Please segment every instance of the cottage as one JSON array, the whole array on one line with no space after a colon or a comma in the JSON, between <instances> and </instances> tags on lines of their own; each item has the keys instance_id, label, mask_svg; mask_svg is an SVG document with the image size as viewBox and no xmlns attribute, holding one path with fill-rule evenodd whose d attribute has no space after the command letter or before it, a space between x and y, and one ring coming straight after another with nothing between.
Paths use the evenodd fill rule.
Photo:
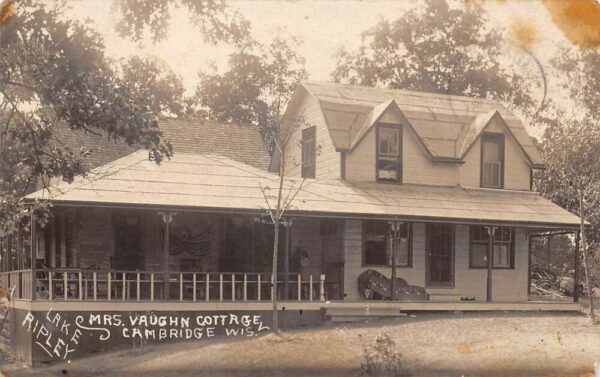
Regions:
<instances>
[{"instance_id":1,"label":"cottage","mask_svg":"<svg viewBox=\"0 0 600 377\"><path fill-rule=\"evenodd\" d=\"M212 326L210 333L231 336L268 331L271 294L281 299L284 326L366 315L393 315L399 311L432 310L578 310L576 303L529 302L529 235L547 230L576 231L580 219L531 191L532 171L543 168L543 161L520 120L494 101L464 97L313 82L299 84L284 115L284 125L302 117L301 127L292 130L284 167L277 153L270 162L255 127L163 120L165 132L175 146L175 157L158 165L148 160L145 151L135 151L97 167L89 177L29 195L26 200L45 199L53 203L53 216L46 227L35 226L19 242L19 251L1 277L4 285L17 287L10 326L12 346L33 362L54 358L37 346L24 320L30 312L40 319L50 308L76 328L97 335L73 345L64 340L74 357L132 342L126 334L134 334L110 323L90 325L99 313L123 316L123 323L140 323L135 318L152 315L191 318L222 316L253 316L249 325L231 323ZM272 278L270 271L274 227L261 220L275 199L263 193L278 186L280 167L285 172L284 191L298 193L288 211L280 247L280 274ZM151 323L135 334L154 333ZM272 292L272 279L279 281L277 292ZM192 320L199 333L206 327Z\"/></svg>"}]
</instances>

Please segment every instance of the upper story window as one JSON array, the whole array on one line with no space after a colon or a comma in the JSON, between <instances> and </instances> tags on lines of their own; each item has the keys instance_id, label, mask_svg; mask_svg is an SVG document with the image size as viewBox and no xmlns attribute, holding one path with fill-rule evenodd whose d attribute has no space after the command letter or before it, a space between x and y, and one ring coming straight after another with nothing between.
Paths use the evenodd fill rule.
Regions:
<instances>
[{"instance_id":1,"label":"upper story window","mask_svg":"<svg viewBox=\"0 0 600 377\"><path fill-rule=\"evenodd\" d=\"M493 268L514 268L514 229L507 227L496 227L494 235ZM485 226L470 226L470 268L487 268L487 259L489 244L489 235Z\"/></svg>"},{"instance_id":2,"label":"upper story window","mask_svg":"<svg viewBox=\"0 0 600 377\"><path fill-rule=\"evenodd\" d=\"M503 188L504 182L504 135L500 134L483 134L481 138L481 187L492 188Z\"/></svg>"},{"instance_id":3,"label":"upper story window","mask_svg":"<svg viewBox=\"0 0 600 377\"><path fill-rule=\"evenodd\" d=\"M364 222L364 236L363 259L363 265L368 266L392 266L393 239L393 234L389 223L384 220L371 220ZM412 262L411 227L411 223L402 223L397 234L398 247L396 251L396 266L406 267L410 267Z\"/></svg>"},{"instance_id":4,"label":"upper story window","mask_svg":"<svg viewBox=\"0 0 600 377\"><path fill-rule=\"evenodd\" d=\"M376 179L379 181L402 182L402 127L397 125L379 125L377 128L377 134Z\"/></svg>"},{"instance_id":5,"label":"upper story window","mask_svg":"<svg viewBox=\"0 0 600 377\"><path fill-rule=\"evenodd\" d=\"M301 144L302 150L302 161L301 176L304 178L315 178L316 174L316 127L313 126L302 130L302 140Z\"/></svg>"}]
</instances>

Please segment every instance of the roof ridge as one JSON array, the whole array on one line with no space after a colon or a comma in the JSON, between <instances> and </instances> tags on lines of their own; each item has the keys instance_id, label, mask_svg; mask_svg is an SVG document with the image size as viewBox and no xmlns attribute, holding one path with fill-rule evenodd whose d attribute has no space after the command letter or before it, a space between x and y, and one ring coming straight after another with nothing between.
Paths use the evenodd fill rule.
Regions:
<instances>
[{"instance_id":1,"label":"roof ridge","mask_svg":"<svg viewBox=\"0 0 600 377\"><path fill-rule=\"evenodd\" d=\"M256 128L260 125L249 122L225 121L221 121L213 119L207 118L202 118L180 117L159 115L158 117L159 121L162 120L171 120L188 122L197 123L205 123L205 122L213 124L226 125L251 126ZM160 121L159 124L160 127Z\"/></svg>"},{"instance_id":2,"label":"roof ridge","mask_svg":"<svg viewBox=\"0 0 600 377\"><path fill-rule=\"evenodd\" d=\"M500 105L499 101L492 99L451 94L444 94L435 92L417 91L405 89L385 88L363 85L339 83L329 81L309 80L301 82L304 84L323 84L336 87L345 87L354 88L384 92L388 92L428 97L438 97L441 99L453 99L465 101L489 103L491 104Z\"/></svg>"}]
</instances>

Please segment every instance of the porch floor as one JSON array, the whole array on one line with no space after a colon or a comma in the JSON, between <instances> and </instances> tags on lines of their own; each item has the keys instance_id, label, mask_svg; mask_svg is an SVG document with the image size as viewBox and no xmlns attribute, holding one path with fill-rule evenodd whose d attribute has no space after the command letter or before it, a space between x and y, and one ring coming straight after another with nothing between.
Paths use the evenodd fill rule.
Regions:
<instances>
[{"instance_id":1,"label":"porch floor","mask_svg":"<svg viewBox=\"0 0 600 377\"><path fill-rule=\"evenodd\" d=\"M535 311L574 312L581 311L581 304L570 302L544 301L508 302L462 301L327 301L279 301L279 310L324 310L326 315L345 316L398 316L405 312L427 311L429 312L442 311ZM111 311L115 310L132 311L142 310L169 311L200 311L233 310L267 311L272 309L272 303L268 301L221 301L201 302L177 301L42 301L14 300L14 307L29 310L82 311Z\"/></svg>"}]
</instances>

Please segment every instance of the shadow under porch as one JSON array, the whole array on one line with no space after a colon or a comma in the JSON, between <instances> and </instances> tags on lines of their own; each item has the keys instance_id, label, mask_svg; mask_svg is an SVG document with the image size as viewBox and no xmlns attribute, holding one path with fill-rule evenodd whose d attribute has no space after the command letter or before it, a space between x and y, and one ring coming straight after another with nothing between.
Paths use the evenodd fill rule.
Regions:
<instances>
[{"instance_id":1,"label":"shadow under porch","mask_svg":"<svg viewBox=\"0 0 600 377\"><path fill-rule=\"evenodd\" d=\"M35 227L34 250L24 241L16 253L25 268L3 275L4 284L16 287L15 298L31 299L31 285L35 286L35 300L136 301L172 300L181 301L260 301L271 300L271 280L273 240L273 226L256 215L112 208L54 206L48 225ZM294 218L289 227L282 227L279 250L278 298L282 300L306 301L332 299L339 299L343 275L343 257L338 220ZM29 269L27 256L35 254L35 272Z\"/></svg>"}]
</instances>

